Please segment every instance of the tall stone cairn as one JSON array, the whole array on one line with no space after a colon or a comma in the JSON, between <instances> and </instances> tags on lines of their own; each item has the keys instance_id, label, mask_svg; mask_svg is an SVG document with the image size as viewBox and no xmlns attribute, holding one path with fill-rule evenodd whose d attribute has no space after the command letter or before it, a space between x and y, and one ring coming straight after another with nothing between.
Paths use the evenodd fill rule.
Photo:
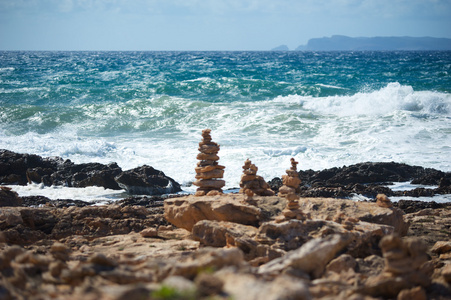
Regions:
<instances>
[{"instance_id":1,"label":"tall stone cairn","mask_svg":"<svg viewBox=\"0 0 451 300\"><path fill-rule=\"evenodd\" d=\"M266 181L261 176L257 175L258 167L254 164L248 159L244 162L243 169L243 173L241 177L240 186L240 193L246 194L246 190L249 190L256 194L260 196L270 196L274 195L274 191L272 191Z\"/></svg>"},{"instance_id":2,"label":"tall stone cairn","mask_svg":"<svg viewBox=\"0 0 451 300\"><path fill-rule=\"evenodd\" d=\"M197 179L193 184L198 186L195 196L214 195L222 194L222 188L225 184L225 180L219 179L223 177L225 167L218 164L219 156L217 155L220 149L220 145L212 141L209 128L202 131L202 140L199 144L199 149L200 153L196 156L199 161L195 169L196 173L195 179Z\"/></svg>"},{"instance_id":3,"label":"tall stone cairn","mask_svg":"<svg viewBox=\"0 0 451 300\"><path fill-rule=\"evenodd\" d=\"M298 162L295 161L294 158L291 158L291 165L290 169L286 170L287 174L282 176L282 180L283 184L279 189L279 196L284 197L288 200L286 208L282 212L282 216L277 217L276 220L277 222L281 222L288 219L295 219L304 220L306 217L304 213L299 209L299 205L298 201L299 197L296 192L299 188L301 181L298 174L297 170L297 166Z\"/></svg>"}]
</instances>

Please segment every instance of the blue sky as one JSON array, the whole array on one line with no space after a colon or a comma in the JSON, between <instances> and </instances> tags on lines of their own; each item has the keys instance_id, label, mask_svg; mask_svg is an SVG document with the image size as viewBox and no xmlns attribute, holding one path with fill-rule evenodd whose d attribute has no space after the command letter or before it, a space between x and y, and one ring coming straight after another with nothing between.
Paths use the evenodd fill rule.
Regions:
<instances>
[{"instance_id":1,"label":"blue sky","mask_svg":"<svg viewBox=\"0 0 451 300\"><path fill-rule=\"evenodd\" d=\"M416 36L451 37L451 0L0 0L0 50L269 50L284 43L291 49L307 43L308 39L338 34L352 36Z\"/></svg>"}]
</instances>

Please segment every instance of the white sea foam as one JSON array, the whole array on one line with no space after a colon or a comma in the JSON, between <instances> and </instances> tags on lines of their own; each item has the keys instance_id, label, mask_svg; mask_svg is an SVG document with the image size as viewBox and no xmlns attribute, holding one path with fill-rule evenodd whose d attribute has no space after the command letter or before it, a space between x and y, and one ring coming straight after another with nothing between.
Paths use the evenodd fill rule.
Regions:
<instances>
[{"instance_id":1,"label":"white sea foam","mask_svg":"<svg viewBox=\"0 0 451 300\"><path fill-rule=\"evenodd\" d=\"M451 99L448 93L414 91L411 87L394 83L375 91L363 92L348 96L317 97L293 95L262 101L241 101L213 103L166 96L143 99L139 98L120 103L77 104L73 107L75 117L52 131L43 134L32 130L24 134L12 135L5 129L0 129L0 148L23 153L32 153L44 156L60 156L76 163L93 162L107 163L116 162L125 170L145 164L150 165L183 184L186 191L194 191L195 187L189 185L194 181L197 149L202 129L211 128L213 140L221 145L219 163L226 166L224 178L227 182L225 189L238 187L244 161L248 158L259 167L258 174L268 180L284 174L292 157L300 162L299 168L316 170L368 161L394 161L451 171L451 141L449 129L450 107ZM40 124L39 115L35 115L36 120L30 123Z\"/></svg>"},{"instance_id":2,"label":"white sea foam","mask_svg":"<svg viewBox=\"0 0 451 300\"><path fill-rule=\"evenodd\" d=\"M451 94L428 91L414 91L411 86L405 86L398 83L392 83L379 90L371 92L362 92L349 96L330 96L326 97L296 96L278 97L274 101L286 103L299 103L304 109L323 114L328 114L342 116L371 115L383 115L390 114L396 111L402 111L417 112L427 114L438 114L451 115Z\"/></svg>"},{"instance_id":3,"label":"white sea foam","mask_svg":"<svg viewBox=\"0 0 451 300\"><path fill-rule=\"evenodd\" d=\"M121 199L126 195L125 190L116 190L106 189L102 187L94 187L76 188L60 186L56 186L46 187L41 184L29 184L25 186L12 185L8 186L22 197L38 195L47 197L52 200L63 199L82 200L84 201L100 203L108 201L113 201Z\"/></svg>"}]
</instances>

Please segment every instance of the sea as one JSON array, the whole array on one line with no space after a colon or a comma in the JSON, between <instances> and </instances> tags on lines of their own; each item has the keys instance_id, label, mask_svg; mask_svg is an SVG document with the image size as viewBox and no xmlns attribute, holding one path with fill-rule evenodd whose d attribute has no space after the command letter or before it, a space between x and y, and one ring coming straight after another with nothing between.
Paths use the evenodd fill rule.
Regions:
<instances>
[{"instance_id":1,"label":"sea","mask_svg":"<svg viewBox=\"0 0 451 300\"><path fill-rule=\"evenodd\" d=\"M248 158L258 167L258 174L268 181L285 173L293 156L299 163L297 168L318 170L364 162L396 162L451 171L451 51L348 52L253 51L213 52L88 52L2 51L0 55L0 149L45 156L59 156L77 163L95 162L104 163L116 162L124 170L148 164L181 183L184 193L192 193L198 150L202 130L209 127L214 142L220 144L219 163L225 166L225 191L238 188L244 162ZM52 199L67 198L94 201L121 199L127 196L124 191L114 191L96 187L79 189L31 184L25 187L12 187L22 195L45 195Z\"/></svg>"}]
</instances>

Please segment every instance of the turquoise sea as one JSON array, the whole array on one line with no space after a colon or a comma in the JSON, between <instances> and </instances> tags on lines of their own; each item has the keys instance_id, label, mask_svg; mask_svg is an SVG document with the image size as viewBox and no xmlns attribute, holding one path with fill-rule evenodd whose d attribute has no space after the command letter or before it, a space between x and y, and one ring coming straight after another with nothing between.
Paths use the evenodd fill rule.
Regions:
<instances>
[{"instance_id":1,"label":"turquoise sea","mask_svg":"<svg viewBox=\"0 0 451 300\"><path fill-rule=\"evenodd\" d=\"M298 168L316 170L368 161L393 161L451 171L451 52L270 52L8 52L0 52L0 148L18 152L67 158L75 162L117 162L124 170L147 164L162 171L184 185L186 192L194 190L190 183L194 180L197 150L202 128L211 128L213 140L221 145L220 164L225 165L226 188L238 187L244 161L248 158L259 167L258 174L269 180L284 173L292 156L299 162Z\"/></svg>"}]
</instances>

